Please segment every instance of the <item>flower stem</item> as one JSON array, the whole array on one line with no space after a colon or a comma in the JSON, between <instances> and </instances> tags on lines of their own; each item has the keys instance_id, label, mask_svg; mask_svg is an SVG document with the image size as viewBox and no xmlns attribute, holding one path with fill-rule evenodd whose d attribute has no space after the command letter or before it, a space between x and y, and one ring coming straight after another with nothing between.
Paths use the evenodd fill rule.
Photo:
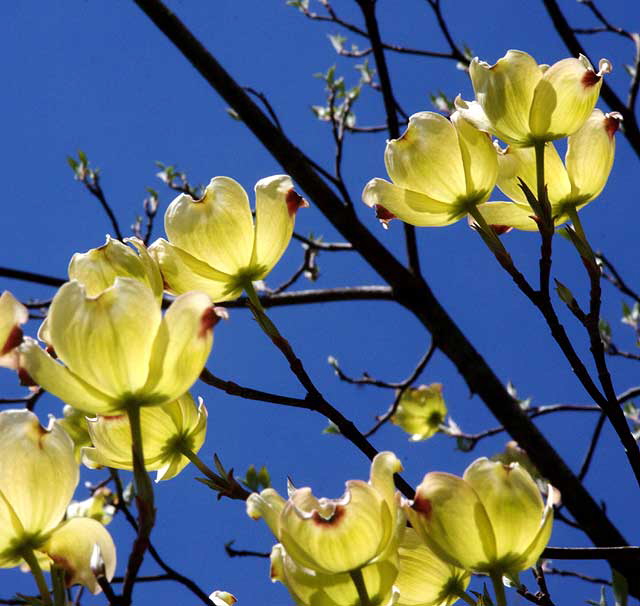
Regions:
<instances>
[{"instance_id":1,"label":"flower stem","mask_svg":"<svg viewBox=\"0 0 640 606\"><path fill-rule=\"evenodd\" d=\"M155 517L154 502L154 496L152 483L144 463L144 452L142 438L140 411L140 407L135 404L128 408L128 413L132 442L132 454L133 470L136 492L137 497L143 500L149 509L153 511Z\"/></svg>"},{"instance_id":2,"label":"flower stem","mask_svg":"<svg viewBox=\"0 0 640 606\"><path fill-rule=\"evenodd\" d=\"M349 572L349 573L358 593L360 604L360 606L371 606L371 602L369 598L364 580L361 569L357 569Z\"/></svg>"},{"instance_id":3,"label":"flower stem","mask_svg":"<svg viewBox=\"0 0 640 606\"><path fill-rule=\"evenodd\" d=\"M507 604L505 592L504 585L502 581L502 575L498 572L492 572L490 575L494 589L496 600L497 606L507 606Z\"/></svg>"},{"instance_id":4,"label":"flower stem","mask_svg":"<svg viewBox=\"0 0 640 606\"><path fill-rule=\"evenodd\" d=\"M276 338L282 338L277 328L268 317L264 308L261 303L256 291L251 281L247 281L243 286L249 300L250 307L255 319L266 334L273 339Z\"/></svg>"},{"instance_id":5,"label":"flower stem","mask_svg":"<svg viewBox=\"0 0 640 606\"><path fill-rule=\"evenodd\" d=\"M545 163L544 152L546 143L543 141L535 143L534 150L535 150L536 168L536 176L537 198L539 203L543 205L546 201L545 182Z\"/></svg>"},{"instance_id":6,"label":"flower stem","mask_svg":"<svg viewBox=\"0 0 640 606\"><path fill-rule=\"evenodd\" d=\"M197 454L190 449L185 447L179 447L180 452L186 457L207 477L215 481L220 480L220 477L211 470L197 455Z\"/></svg>"},{"instance_id":7,"label":"flower stem","mask_svg":"<svg viewBox=\"0 0 640 606\"><path fill-rule=\"evenodd\" d=\"M145 467L140 414L140 406L134 402L127 409L132 441L132 460L138 512L138 532L131 551L127 565L122 593L122 604L126 606L130 605L134 585L146 551L149 545L149 538L155 522L155 512L153 485Z\"/></svg>"},{"instance_id":8,"label":"flower stem","mask_svg":"<svg viewBox=\"0 0 640 606\"><path fill-rule=\"evenodd\" d=\"M35 555L33 550L29 549L25 549L21 555L28 565L37 585L44 605L47 606L53 606L53 604L49 590L41 568Z\"/></svg>"}]
</instances>

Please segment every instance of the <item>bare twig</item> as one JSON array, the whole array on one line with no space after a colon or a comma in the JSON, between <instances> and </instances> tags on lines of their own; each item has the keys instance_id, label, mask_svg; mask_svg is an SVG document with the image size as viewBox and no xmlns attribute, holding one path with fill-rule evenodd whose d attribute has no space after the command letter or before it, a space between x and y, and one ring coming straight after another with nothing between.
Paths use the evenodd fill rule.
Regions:
<instances>
[{"instance_id":1,"label":"bare twig","mask_svg":"<svg viewBox=\"0 0 640 606\"><path fill-rule=\"evenodd\" d=\"M395 413L402 397L407 390L417 379L423 371L431 359L436 350L435 344L433 340L428 349L409 376L403 381L399 385L396 395L392 404L385 413L377 417L377 422L368 431L364 433L365 437L371 436L390 419Z\"/></svg>"},{"instance_id":2,"label":"bare twig","mask_svg":"<svg viewBox=\"0 0 640 606\"><path fill-rule=\"evenodd\" d=\"M635 300L636 302L640 303L640 294L630 288L615 267L602 252L595 252L596 258L600 261L604 268L610 272L604 271L602 273L602 277L606 279L621 292Z\"/></svg>"},{"instance_id":3,"label":"bare twig","mask_svg":"<svg viewBox=\"0 0 640 606\"><path fill-rule=\"evenodd\" d=\"M312 303L319 303L343 301L374 300L396 301L393 289L385 286L357 286L355 287L347 287L326 289L285 292L273 295L265 293L260 295L260 301L265 308ZM241 297L236 300L222 303L221 306L229 308L245 308L247 304L247 297Z\"/></svg>"},{"instance_id":4,"label":"bare twig","mask_svg":"<svg viewBox=\"0 0 640 606\"><path fill-rule=\"evenodd\" d=\"M269 101L265 94L250 87L245 87L245 90L260 100L264 106L272 120L275 126L281 131L283 131L283 129L279 119L273 107Z\"/></svg>"},{"instance_id":5,"label":"bare twig","mask_svg":"<svg viewBox=\"0 0 640 606\"><path fill-rule=\"evenodd\" d=\"M573 571L563 570L550 566L545 561L544 570L546 574L554 575L564 577L576 578L584 581L601 585L611 586L612 584L611 580L587 575Z\"/></svg>"},{"instance_id":6,"label":"bare twig","mask_svg":"<svg viewBox=\"0 0 640 606\"><path fill-rule=\"evenodd\" d=\"M237 550L232 547L234 541L232 540L225 544L225 551L229 557L250 557L269 558L270 554L269 552L262 552L250 550Z\"/></svg>"},{"instance_id":7,"label":"bare twig","mask_svg":"<svg viewBox=\"0 0 640 606\"><path fill-rule=\"evenodd\" d=\"M606 418L606 414L602 411L597 422L586 454L582 464L581 465L578 477L581 481L585 478L589 468Z\"/></svg>"},{"instance_id":8,"label":"bare twig","mask_svg":"<svg viewBox=\"0 0 640 606\"><path fill-rule=\"evenodd\" d=\"M58 287L64 284L65 280L52 276L9 268L0 267L0 277L5 277L18 280L36 283L54 287Z\"/></svg>"}]
</instances>

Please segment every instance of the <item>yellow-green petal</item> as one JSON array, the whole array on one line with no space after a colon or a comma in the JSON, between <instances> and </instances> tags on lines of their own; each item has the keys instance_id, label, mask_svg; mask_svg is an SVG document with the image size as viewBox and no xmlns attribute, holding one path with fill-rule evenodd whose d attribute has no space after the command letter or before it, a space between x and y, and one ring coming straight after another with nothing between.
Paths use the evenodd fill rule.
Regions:
<instances>
[{"instance_id":1,"label":"yellow-green petal","mask_svg":"<svg viewBox=\"0 0 640 606\"><path fill-rule=\"evenodd\" d=\"M476 127L460 113L456 111L451 115L451 121L455 127L457 133L465 178L465 189L463 193L466 201L483 201L489 196L495 185L498 172L498 164L497 153L489 135Z\"/></svg>"},{"instance_id":2,"label":"yellow-green petal","mask_svg":"<svg viewBox=\"0 0 640 606\"><path fill-rule=\"evenodd\" d=\"M187 252L163 239L158 239L151 246L149 250L160 266L166 290L172 294L178 295L191 291L201 291L210 296L213 301L220 302L235 299L241 294L242 289L234 285L234 280L230 275L215 269Z\"/></svg>"},{"instance_id":3,"label":"yellow-green petal","mask_svg":"<svg viewBox=\"0 0 640 606\"><path fill-rule=\"evenodd\" d=\"M246 502L246 509L248 516L255 520L263 518L271 531L278 540L280 536L280 517L286 503L285 499L272 488L268 488L259 493L252 493L248 498Z\"/></svg>"},{"instance_id":4,"label":"yellow-green petal","mask_svg":"<svg viewBox=\"0 0 640 606\"><path fill-rule=\"evenodd\" d=\"M384 224L393 218L397 218L410 224L421 227L431 227L448 225L457 221L461 217L452 215L452 205L430 198L426 195L397 186L382 179L374 178L366 185L362 194L363 201L369 206L376 209L378 217Z\"/></svg>"},{"instance_id":5,"label":"yellow-green petal","mask_svg":"<svg viewBox=\"0 0 640 606\"><path fill-rule=\"evenodd\" d=\"M199 292L189 292L177 298L169 307L162 321L158 335L153 347L153 355L149 371L149 379L143 390L153 402L159 403L174 400L186 393L199 376L208 358L213 342L213 327L219 319L212 306L210 298L206 294Z\"/></svg>"},{"instance_id":6,"label":"yellow-green petal","mask_svg":"<svg viewBox=\"0 0 640 606\"><path fill-rule=\"evenodd\" d=\"M311 604L315 606L352 606L359 603L357 590L349 573L324 574L300 567L288 554L280 543L272 548L270 559L271 563L271 580L283 583L287 588L296 604L303 606ZM364 583L372 606L391 606L394 589L393 584L398 572L397 558L374 563L361 569Z\"/></svg>"},{"instance_id":7,"label":"yellow-green petal","mask_svg":"<svg viewBox=\"0 0 640 606\"><path fill-rule=\"evenodd\" d=\"M133 279L117 277L113 285L95 297L87 296L82 285L75 281L64 284L54 298L48 315L48 327L51 340L57 355L71 371L93 387L113 398L125 398L137 392L146 383L153 344L161 319L161 311L152 291L145 285Z\"/></svg>"},{"instance_id":8,"label":"yellow-green petal","mask_svg":"<svg viewBox=\"0 0 640 606\"><path fill-rule=\"evenodd\" d=\"M402 188L423 194L429 198L451 203L466 192L465 173L456 129L452 123L442 115L431 112L421 112L411 116L407 130L399 139L389 141L385 151L385 164L389 175L394 184Z\"/></svg>"},{"instance_id":9,"label":"yellow-green petal","mask_svg":"<svg viewBox=\"0 0 640 606\"><path fill-rule=\"evenodd\" d=\"M233 275L240 269L247 267L251 261L254 239L254 230L249 201L245 191L235 180L227 177L215 177L210 182L201 199L195 200L187 194L181 194L170 204L165 215L165 230L171 243L220 271Z\"/></svg>"},{"instance_id":10,"label":"yellow-green petal","mask_svg":"<svg viewBox=\"0 0 640 606\"><path fill-rule=\"evenodd\" d=\"M97 390L56 361L47 353L41 349L35 340L27 337L20 348L20 356L19 361L20 373L28 378L67 404L86 413L94 413L101 414L115 410L122 404L119 400Z\"/></svg>"},{"instance_id":11,"label":"yellow-green petal","mask_svg":"<svg viewBox=\"0 0 640 606\"><path fill-rule=\"evenodd\" d=\"M261 279L273 268L288 246L293 230L296 213L299 207L307 205L306 201L295 192L291 178L286 175L276 175L259 180L255 185L256 207L256 215L255 240L252 263L256 268L257 275L256 279Z\"/></svg>"},{"instance_id":12,"label":"yellow-green petal","mask_svg":"<svg viewBox=\"0 0 640 606\"><path fill-rule=\"evenodd\" d=\"M527 199L520 185L520 179L524 182L534 195L537 195L537 182L535 149L531 147L524 147L509 146L505 150L501 150L498 155L499 171L496 185L508 198L528 207ZM571 190L571 183L563 163L553 143L549 142L545 146L544 156L545 172L545 180L548 190L549 201L553 205L570 194Z\"/></svg>"},{"instance_id":13,"label":"yellow-green petal","mask_svg":"<svg viewBox=\"0 0 640 606\"><path fill-rule=\"evenodd\" d=\"M9 291L4 291L0 297L0 366L16 369L18 360L17 353L15 348L21 343L23 334L20 326L28 321L28 309L18 301L15 298Z\"/></svg>"},{"instance_id":14,"label":"yellow-green petal","mask_svg":"<svg viewBox=\"0 0 640 606\"><path fill-rule=\"evenodd\" d=\"M477 100L492 125L493 132L506 142L521 145L529 144L530 134L529 118L530 110L536 88L544 73L531 56L519 50L509 50L504 57L498 60L493 66L474 58L471 63L469 71Z\"/></svg>"},{"instance_id":15,"label":"yellow-green petal","mask_svg":"<svg viewBox=\"0 0 640 606\"><path fill-rule=\"evenodd\" d=\"M357 480L352 480L347 483L347 490L341 499L315 499L308 488L297 489L282 511L279 538L290 556L300 565L329 575L359 568L375 560L386 548L395 530L395 519L382 495L367 483Z\"/></svg>"},{"instance_id":16,"label":"yellow-green petal","mask_svg":"<svg viewBox=\"0 0 640 606\"><path fill-rule=\"evenodd\" d=\"M400 595L396 606L448 606L460 598L453 592L459 590L464 592L470 581L470 573L441 560L424 543L414 529L408 528L399 547L399 573L395 583Z\"/></svg>"},{"instance_id":17,"label":"yellow-green petal","mask_svg":"<svg viewBox=\"0 0 640 606\"><path fill-rule=\"evenodd\" d=\"M589 117L597 101L602 83L601 73L597 74L587 59L581 55L579 59L569 58L559 61L547 69L537 86L531 106L530 121L531 133L535 139L548 141L569 135L577 131Z\"/></svg>"},{"instance_id":18,"label":"yellow-green petal","mask_svg":"<svg viewBox=\"0 0 640 606\"><path fill-rule=\"evenodd\" d=\"M104 564L107 580L112 580L116 565L116 552L114 543L108 531L98 521L88 518L72 518L59 526L51 535L49 539L41 548L53 561L57 565L65 570L68 586L82 584L94 594L100 593L101 589L91 568L91 560L94 546L98 546Z\"/></svg>"},{"instance_id":19,"label":"yellow-green petal","mask_svg":"<svg viewBox=\"0 0 640 606\"><path fill-rule=\"evenodd\" d=\"M600 194L608 179L613 163L615 152L615 139L614 135L618 128L621 118L619 113L604 114L600 109L595 109L582 127L574 134L569 137L566 158L566 165L571 183L571 191L570 198L567 202L581 205L591 200Z\"/></svg>"},{"instance_id":20,"label":"yellow-green petal","mask_svg":"<svg viewBox=\"0 0 640 606\"><path fill-rule=\"evenodd\" d=\"M527 231L538 231L538 224L531 218L534 214L532 210L529 206L510 202L487 202L477 206L477 209L489 225L500 227L504 226Z\"/></svg>"},{"instance_id":21,"label":"yellow-green petal","mask_svg":"<svg viewBox=\"0 0 640 606\"><path fill-rule=\"evenodd\" d=\"M158 266L150 257L143 242L136 238L127 238L124 242L129 242L135 246L137 253L127 245L107 235L105 244L84 253L77 253L73 255L68 268L69 279L78 281L83 285L88 296L94 296L113 285L117 276L133 278L147 285L159 300L162 296L162 282Z\"/></svg>"},{"instance_id":22,"label":"yellow-green petal","mask_svg":"<svg viewBox=\"0 0 640 606\"><path fill-rule=\"evenodd\" d=\"M432 472L427 474L417 489L413 505L404 507L409 520L422 539L440 558L458 567L476 571L487 571L496 560L496 540L487 513L474 489L461 478L447 473Z\"/></svg>"}]
</instances>

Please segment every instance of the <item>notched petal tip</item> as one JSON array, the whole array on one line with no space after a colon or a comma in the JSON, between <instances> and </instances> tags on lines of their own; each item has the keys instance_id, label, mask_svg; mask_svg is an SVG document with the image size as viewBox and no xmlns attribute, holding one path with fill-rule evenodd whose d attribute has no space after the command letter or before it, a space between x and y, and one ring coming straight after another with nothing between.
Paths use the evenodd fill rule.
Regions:
<instances>
[{"instance_id":1,"label":"notched petal tip","mask_svg":"<svg viewBox=\"0 0 640 606\"><path fill-rule=\"evenodd\" d=\"M618 112L612 112L605 114L604 125L605 130L610 138L612 139L619 128L623 120L622 114Z\"/></svg>"},{"instance_id":2,"label":"notched petal tip","mask_svg":"<svg viewBox=\"0 0 640 606\"><path fill-rule=\"evenodd\" d=\"M287 206L288 212L290 217L294 217L300 208L305 208L309 207L308 201L301 196L292 188L286 193L285 201Z\"/></svg>"},{"instance_id":3,"label":"notched petal tip","mask_svg":"<svg viewBox=\"0 0 640 606\"><path fill-rule=\"evenodd\" d=\"M383 206L379 204L374 205L375 214L376 218L381 222L383 229L388 229L388 225L390 221L397 218L397 217Z\"/></svg>"},{"instance_id":4,"label":"notched petal tip","mask_svg":"<svg viewBox=\"0 0 640 606\"><path fill-rule=\"evenodd\" d=\"M28 387L37 387L39 386L29 374L25 368L19 367L17 371L18 377L21 385Z\"/></svg>"},{"instance_id":5,"label":"notched petal tip","mask_svg":"<svg viewBox=\"0 0 640 606\"><path fill-rule=\"evenodd\" d=\"M338 504L335 507L327 517L323 515L316 509L312 510L311 518L316 525L321 526L337 526L344 517L346 513L346 509L345 506Z\"/></svg>"},{"instance_id":6,"label":"notched petal tip","mask_svg":"<svg viewBox=\"0 0 640 606\"><path fill-rule=\"evenodd\" d=\"M212 306L205 309L201 317L198 335L199 338L205 338L210 331L214 328L221 319L228 319L228 313L224 308Z\"/></svg>"}]
</instances>

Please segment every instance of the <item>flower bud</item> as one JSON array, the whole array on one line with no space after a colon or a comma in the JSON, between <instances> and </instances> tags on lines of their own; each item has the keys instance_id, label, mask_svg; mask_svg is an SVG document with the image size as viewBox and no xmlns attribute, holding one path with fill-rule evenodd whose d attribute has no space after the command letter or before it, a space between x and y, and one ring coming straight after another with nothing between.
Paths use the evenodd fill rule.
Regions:
<instances>
[{"instance_id":1,"label":"flower bud","mask_svg":"<svg viewBox=\"0 0 640 606\"><path fill-rule=\"evenodd\" d=\"M169 241L160 238L149 249L159 263L166 289L174 295L194 290L205 291L216 303L237 298L242 291L244 282L264 279L284 253L291 237L296 213L299 207L309 206L295 191L291 179L285 175L275 175L261 180L255 185L256 207L255 226L246 192L236 181L227 177L216 177L211 180L201 199L197 200L186 194L181 194L169 206L165 215L165 228Z\"/></svg>"},{"instance_id":2,"label":"flower bud","mask_svg":"<svg viewBox=\"0 0 640 606\"><path fill-rule=\"evenodd\" d=\"M187 393L174 401L160 406L143 408L140 412L141 419L142 441L144 445L145 466L146 470L157 470L156 481L173 479L190 461L183 453L184 449L197 453L204 442L207 422L207 411L201 399L197 408L191 395ZM124 413L119 415L103 416L88 420L88 431L94 447L83 448L83 463L89 467L94 468L103 466L129 470L133 470L131 432L128 416Z\"/></svg>"}]
</instances>

